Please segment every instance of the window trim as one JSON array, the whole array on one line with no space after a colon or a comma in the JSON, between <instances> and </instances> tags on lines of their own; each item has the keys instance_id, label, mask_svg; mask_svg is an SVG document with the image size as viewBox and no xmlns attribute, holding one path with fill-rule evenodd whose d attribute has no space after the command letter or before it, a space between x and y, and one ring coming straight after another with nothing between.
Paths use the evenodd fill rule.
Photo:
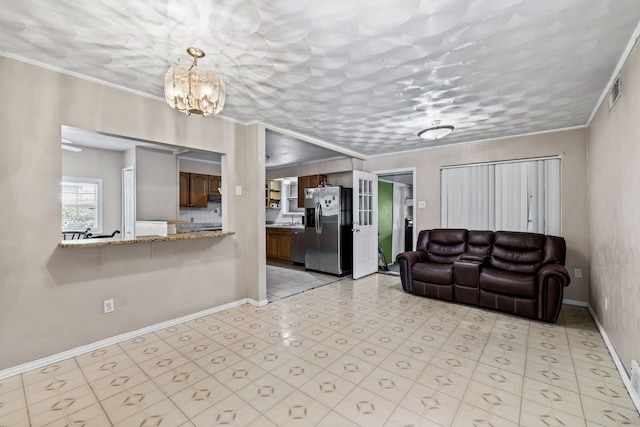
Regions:
<instances>
[{"instance_id":1,"label":"window trim","mask_svg":"<svg viewBox=\"0 0 640 427\"><path fill-rule=\"evenodd\" d=\"M103 233L103 179L101 178L78 177L68 176L63 176L61 180L61 187L64 183L81 184L85 183L92 184L96 184L97 188L96 193L96 227L91 227L91 233ZM62 215L61 217L60 223L62 228ZM67 230L61 229L64 231L77 231L75 230ZM61 202L61 216L62 214L62 200ZM62 189L60 193L62 196Z\"/></svg>"}]
</instances>

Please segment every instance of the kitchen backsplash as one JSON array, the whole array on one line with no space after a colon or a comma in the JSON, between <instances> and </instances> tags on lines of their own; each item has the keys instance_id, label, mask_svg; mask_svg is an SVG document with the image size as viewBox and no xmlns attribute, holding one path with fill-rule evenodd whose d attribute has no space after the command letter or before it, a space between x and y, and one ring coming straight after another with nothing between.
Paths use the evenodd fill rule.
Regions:
<instances>
[{"instance_id":1,"label":"kitchen backsplash","mask_svg":"<svg viewBox=\"0 0 640 427\"><path fill-rule=\"evenodd\" d=\"M202 208L198 209L192 208L180 208L179 213L179 220L185 220L196 223L222 223L222 215L221 202L217 201L209 201L207 208Z\"/></svg>"},{"instance_id":2,"label":"kitchen backsplash","mask_svg":"<svg viewBox=\"0 0 640 427\"><path fill-rule=\"evenodd\" d=\"M284 214L281 209L266 209L266 224L285 224L302 224L302 215L298 215Z\"/></svg>"}]
</instances>

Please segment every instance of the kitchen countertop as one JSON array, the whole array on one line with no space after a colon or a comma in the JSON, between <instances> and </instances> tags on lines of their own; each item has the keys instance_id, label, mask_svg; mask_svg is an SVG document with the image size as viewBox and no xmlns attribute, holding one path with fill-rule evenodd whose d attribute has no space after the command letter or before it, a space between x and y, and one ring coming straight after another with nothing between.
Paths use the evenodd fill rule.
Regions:
<instances>
[{"instance_id":1,"label":"kitchen countertop","mask_svg":"<svg viewBox=\"0 0 640 427\"><path fill-rule=\"evenodd\" d=\"M196 232L174 234L166 236L147 236L139 238L127 240L117 239L112 238L96 239L63 240L57 245L61 248L98 247L146 243L182 240L187 240L209 238L214 238L235 235L235 232L211 231L200 231Z\"/></svg>"},{"instance_id":2,"label":"kitchen countertop","mask_svg":"<svg viewBox=\"0 0 640 427\"><path fill-rule=\"evenodd\" d=\"M304 225L298 224L294 225L288 224L266 224L266 228L276 228L293 229L297 229L304 230Z\"/></svg>"}]
</instances>

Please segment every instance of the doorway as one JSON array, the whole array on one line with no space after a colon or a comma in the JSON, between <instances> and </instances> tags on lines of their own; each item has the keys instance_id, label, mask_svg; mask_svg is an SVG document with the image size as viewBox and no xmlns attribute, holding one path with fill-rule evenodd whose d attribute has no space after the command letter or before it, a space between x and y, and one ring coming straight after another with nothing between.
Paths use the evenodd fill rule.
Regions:
<instances>
[{"instance_id":1,"label":"doorway","mask_svg":"<svg viewBox=\"0 0 640 427\"><path fill-rule=\"evenodd\" d=\"M392 274L399 274L399 269L395 261L398 254L415 249L415 245L413 197L415 192L415 169L408 169L390 170L374 172L378 175L378 223L379 245L379 271Z\"/></svg>"}]
</instances>

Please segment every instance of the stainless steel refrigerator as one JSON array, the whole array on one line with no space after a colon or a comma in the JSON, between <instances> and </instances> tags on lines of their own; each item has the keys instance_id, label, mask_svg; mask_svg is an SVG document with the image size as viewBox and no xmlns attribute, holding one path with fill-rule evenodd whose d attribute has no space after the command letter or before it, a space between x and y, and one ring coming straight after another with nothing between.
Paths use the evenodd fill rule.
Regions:
<instances>
[{"instance_id":1,"label":"stainless steel refrigerator","mask_svg":"<svg viewBox=\"0 0 640 427\"><path fill-rule=\"evenodd\" d=\"M312 270L329 273L341 276L350 272L352 265L352 189L340 186L309 188L304 189L305 205L305 268Z\"/></svg>"}]
</instances>

